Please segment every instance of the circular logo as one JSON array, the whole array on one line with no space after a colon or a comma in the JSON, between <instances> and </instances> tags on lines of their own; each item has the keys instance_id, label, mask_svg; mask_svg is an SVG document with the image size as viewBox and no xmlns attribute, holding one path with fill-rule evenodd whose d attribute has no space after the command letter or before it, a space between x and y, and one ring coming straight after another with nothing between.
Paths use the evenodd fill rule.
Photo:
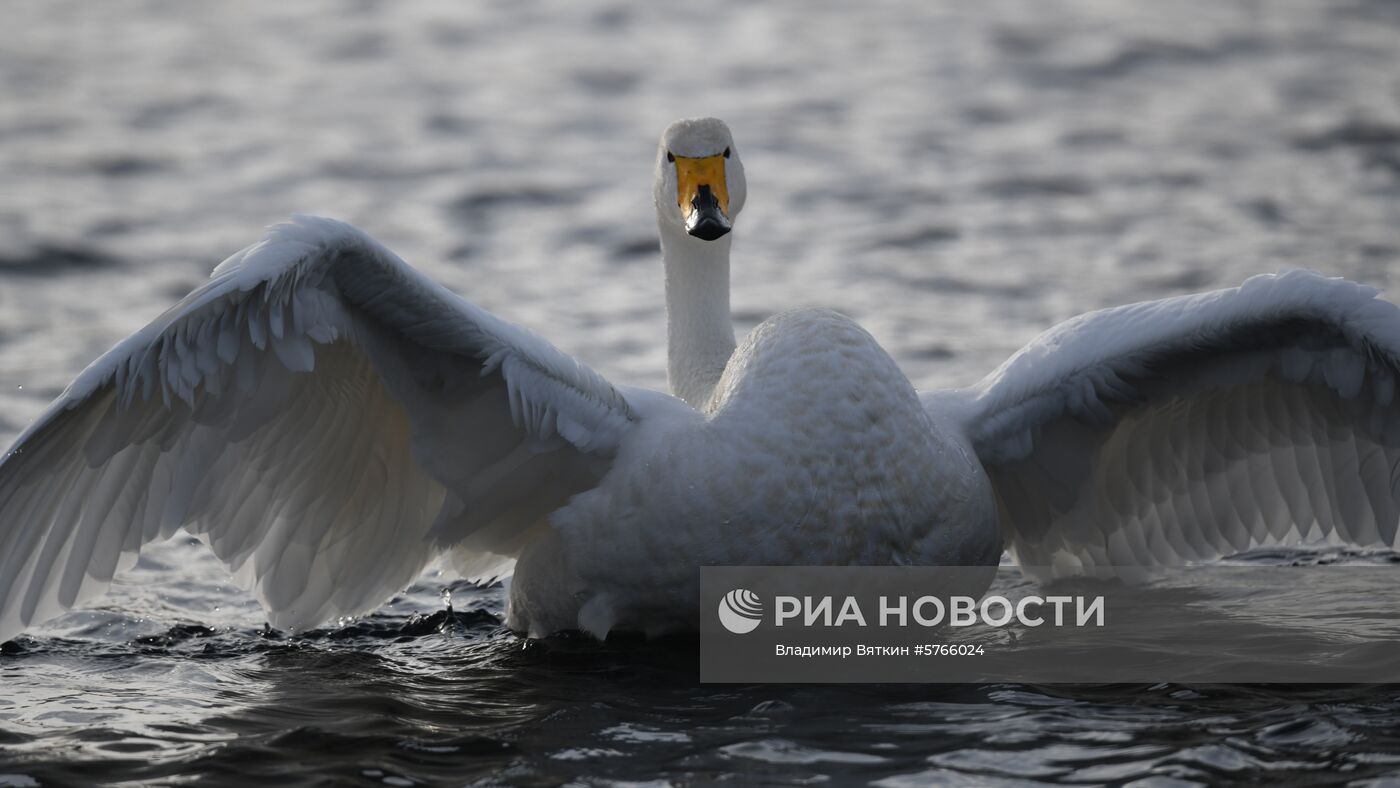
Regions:
<instances>
[{"instance_id":1,"label":"circular logo","mask_svg":"<svg viewBox=\"0 0 1400 788\"><path fill-rule=\"evenodd\" d=\"M718 609L719 620L727 630L735 634L745 634L754 630L761 622L763 608L760 598L754 593L745 589L736 589L726 594L721 600Z\"/></svg>"}]
</instances>

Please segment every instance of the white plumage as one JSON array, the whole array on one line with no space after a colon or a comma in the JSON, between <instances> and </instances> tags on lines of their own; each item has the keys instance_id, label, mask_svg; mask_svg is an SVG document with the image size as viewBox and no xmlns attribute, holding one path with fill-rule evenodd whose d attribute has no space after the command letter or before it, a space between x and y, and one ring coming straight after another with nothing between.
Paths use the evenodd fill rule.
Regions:
<instances>
[{"instance_id":1,"label":"white plumage","mask_svg":"<svg viewBox=\"0 0 1400 788\"><path fill-rule=\"evenodd\" d=\"M528 333L488 315L419 275L366 236L341 222L301 217L220 265L211 281L90 366L19 439L0 468L0 636L52 615L102 590L115 572L132 563L141 545L183 526L208 543L258 597L275 625L295 629L372 608L413 579L447 538L479 546L477 571L487 573L514 549L513 520L595 484L635 416L619 393L592 372Z\"/></svg>"},{"instance_id":2,"label":"white plumage","mask_svg":"<svg viewBox=\"0 0 1400 788\"><path fill-rule=\"evenodd\" d=\"M1365 286L1304 271L1253 277L1238 288L1124 306L1078 316L1042 334L973 388L925 395L929 409L957 412L997 491L1009 546L1018 561L1051 576L1076 575L1110 567L1151 566L1217 558L1254 547L1321 539L1366 546L1395 547L1400 508L1400 410L1393 398L1400 361L1400 310Z\"/></svg>"},{"instance_id":3,"label":"white plumage","mask_svg":"<svg viewBox=\"0 0 1400 788\"><path fill-rule=\"evenodd\" d=\"M848 319L822 309L787 313L765 321L736 347L728 312L729 226L746 199L743 171L727 127L712 119L673 124L658 150L655 194L666 272L672 395L616 386L528 331L498 319L423 277L365 234L340 222L301 216L221 264L209 282L90 366L0 460L0 641L100 593L145 544L183 528L203 539L261 601L273 625L294 630L370 610L410 582L439 553L468 578L487 579L514 570L507 623L534 636L566 629L660 632L695 627L698 566L708 564L995 564L1006 544L1022 564L1058 576L1213 558L1258 545L1318 538L1394 547L1400 511L1400 420L1394 398L1400 343L1400 311L1365 287L1304 272L1252 278L1241 288L1122 307L1079 316L1042 335L973 388L918 394L875 340Z\"/></svg>"}]
</instances>

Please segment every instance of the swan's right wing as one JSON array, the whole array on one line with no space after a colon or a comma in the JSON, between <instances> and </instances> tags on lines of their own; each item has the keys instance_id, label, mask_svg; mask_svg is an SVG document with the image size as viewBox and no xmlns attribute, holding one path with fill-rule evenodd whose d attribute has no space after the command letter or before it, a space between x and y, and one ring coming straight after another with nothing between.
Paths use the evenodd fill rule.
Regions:
<instances>
[{"instance_id":1,"label":"swan's right wing","mask_svg":"<svg viewBox=\"0 0 1400 788\"><path fill-rule=\"evenodd\" d=\"M119 569L133 564L141 545L184 527L205 541L259 599L276 627L297 629L370 610L410 583L440 549L455 545L468 574L488 575L513 557L545 515L599 479L637 418L622 395L598 375L527 331L503 322L421 275L365 234L339 222L301 216L223 263L209 282L90 366L0 459L0 641L101 591Z\"/></svg>"}]
</instances>

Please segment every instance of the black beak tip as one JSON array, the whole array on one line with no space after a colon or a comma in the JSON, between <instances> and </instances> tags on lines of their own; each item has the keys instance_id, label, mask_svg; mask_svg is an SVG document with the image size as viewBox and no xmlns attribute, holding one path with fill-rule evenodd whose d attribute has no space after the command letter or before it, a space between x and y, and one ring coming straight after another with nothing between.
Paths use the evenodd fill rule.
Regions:
<instances>
[{"instance_id":1,"label":"black beak tip","mask_svg":"<svg viewBox=\"0 0 1400 788\"><path fill-rule=\"evenodd\" d=\"M712 241L722 237L730 232L731 228L728 224L711 217L704 217L687 229L688 235L707 241Z\"/></svg>"}]
</instances>

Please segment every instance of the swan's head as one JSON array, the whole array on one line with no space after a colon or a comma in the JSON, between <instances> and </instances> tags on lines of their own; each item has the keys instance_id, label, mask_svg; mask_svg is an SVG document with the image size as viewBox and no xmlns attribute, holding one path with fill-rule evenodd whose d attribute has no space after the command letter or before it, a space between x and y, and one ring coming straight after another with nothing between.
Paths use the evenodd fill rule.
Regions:
<instances>
[{"instance_id":1,"label":"swan's head","mask_svg":"<svg viewBox=\"0 0 1400 788\"><path fill-rule=\"evenodd\" d=\"M712 241L727 235L746 198L746 185L742 167L729 128L715 117L676 121L663 132L659 146L654 197L660 223L701 241Z\"/></svg>"}]
</instances>

